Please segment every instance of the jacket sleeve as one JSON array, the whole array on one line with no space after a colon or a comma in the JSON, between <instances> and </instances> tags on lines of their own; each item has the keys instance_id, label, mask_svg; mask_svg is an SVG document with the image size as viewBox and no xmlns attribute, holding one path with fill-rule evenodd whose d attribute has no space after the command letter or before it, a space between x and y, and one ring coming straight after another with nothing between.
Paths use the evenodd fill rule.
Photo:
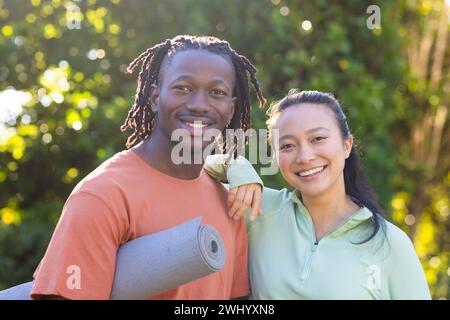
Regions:
<instances>
[{"instance_id":1,"label":"jacket sleeve","mask_svg":"<svg viewBox=\"0 0 450 320\"><path fill-rule=\"evenodd\" d=\"M418 257L411 241L407 235L396 226L391 225L388 229L388 237L390 252L386 265L387 269L388 291L391 299L398 300L427 300L431 299L430 293L424 272Z\"/></svg>"},{"instance_id":2,"label":"jacket sleeve","mask_svg":"<svg viewBox=\"0 0 450 320\"><path fill-rule=\"evenodd\" d=\"M203 167L208 174L219 181L229 183L229 189L247 184L255 183L260 184L263 189L264 186L263 182L253 167L248 160L240 156L236 159L232 159L228 165L226 162L228 155L211 155L207 157Z\"/></svg>"}]
</instances>

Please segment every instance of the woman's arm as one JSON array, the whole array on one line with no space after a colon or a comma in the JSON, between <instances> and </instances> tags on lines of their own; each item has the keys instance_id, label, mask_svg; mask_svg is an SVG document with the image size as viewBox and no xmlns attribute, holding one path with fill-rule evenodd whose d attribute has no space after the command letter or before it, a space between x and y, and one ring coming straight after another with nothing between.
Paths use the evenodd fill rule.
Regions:
<instances>
[{"instance_id":1,"label":"woman's arm","mask_svg":"<svg viewBox=\"0 0 450 320\"><path fill-rule=\"evenodd\" d=\"M236 159L227 159L230 157L225 154L221 154L217 155L211 155L206 158L203 168L210 176L221 182L229 183L229 189L231 189L242 185L254 183L264 187L262 180L249 161L243 157L240 156Z\"/></svg>"},{"instance_id":2,"label":"woman's arm","mask_svg":"<svg viewBox=\"0 0 450 320\"><path fill-rule=\"evenodd\" d=\"M287 189L279 190L265 188L261 179L258 174L248 160L243 157L239 157L235 160L231 160L229 164L227 162L229 155L213 155L207 157L204 166L205 171L216 180L224 182L229 182L229 188L228 205L230 209L230 215L237 219L247 215L252 222L256 216L263 213L267 214L280 208L282 203L290 198L291 193ZM249 207L253 207L249 214ZM263 212L260 211L261 206Z\"/></svg>"},{"instance_id":3,"label":"woman's arm","mask_svg":"<svg viewBox=\"0 0 450 320\"><path fill-rule=\"evenodd\" d=\"M251 206L249 217L252 222L256 216L261 214L261 202L263 183L261 179L252 166L245 158L241 157L237 159L232 159L227 155L212 155L207 157L203 167L208 174L217 180L221 182L229 183L229 185L223 185L229 189L229 193L227 201L230 217L237 219L241 219Z\"/></svg>"}]
</instances>

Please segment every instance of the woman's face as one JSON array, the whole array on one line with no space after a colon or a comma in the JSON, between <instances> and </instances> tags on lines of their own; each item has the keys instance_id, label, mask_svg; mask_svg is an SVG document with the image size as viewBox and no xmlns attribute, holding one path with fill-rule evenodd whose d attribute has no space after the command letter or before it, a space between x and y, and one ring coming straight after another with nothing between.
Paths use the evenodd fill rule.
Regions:
<instances>
[{"instance_id":1,"label":"woman's face","mask_svg":"<svg viewBox=\"0 0 450 320\"><path fill-rule=\"evenodd\" d=\"M353 141L351 137L345 140L343 139L333 113L326 105L303 103L288 108L281 112L272 129L279 129L279 143L277 153L281 173L287 182L301 192L302 197L314 197L323 195L327 193L336 191L344 187L343 171L346 159L350 153Z\"/></svg>"}]
</instances>

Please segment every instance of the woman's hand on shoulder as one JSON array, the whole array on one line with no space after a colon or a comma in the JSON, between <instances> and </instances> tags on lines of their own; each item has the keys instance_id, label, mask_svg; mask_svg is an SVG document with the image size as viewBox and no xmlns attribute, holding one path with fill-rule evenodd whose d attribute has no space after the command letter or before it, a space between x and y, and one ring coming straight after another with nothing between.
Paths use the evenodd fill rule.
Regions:
<instances>
[{"instance_id":1,"label":"woman's hand on shoulder","mask_svg":"<svg viewBox=\"0 0 450 320\"><path fill-rule=\"evenodd\" d=\"M249 216L250 220L252 221L258 216L262 214L262 186L257 183L252 183L243 185L230 189L227 201L228 206L229 210L229 216L237 220L243 217L249 208L252 209Z\"/></svg>"}]
</instances>

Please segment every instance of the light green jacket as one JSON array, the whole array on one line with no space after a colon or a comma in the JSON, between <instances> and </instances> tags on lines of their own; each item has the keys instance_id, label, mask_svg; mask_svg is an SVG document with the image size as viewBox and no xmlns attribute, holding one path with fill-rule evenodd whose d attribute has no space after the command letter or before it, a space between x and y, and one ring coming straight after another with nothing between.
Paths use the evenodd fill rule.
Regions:
<instances>
[{"instance_id":1,"label":"light green jacket","mask_svg":"<svg viewBox=\"0 0 450 320\"><path fill-rule=\"evenodd\" d=\"M386 221L385 232L379 231L374 238L364 244L353 244L365 240L372 230L369 222L373 212L364 207L356 212L336 229L325 236L317 243L311 217L295 192L264 188L262 209L264 214L251 222L246 218L249 243L249 272L253 299L431 299L424 273L411 241L406 234L394 225ZM249 183L263 183L249 162L243 158L233 160L229 166L224 166L224 155L215 155L207 158L204 168L212 176L221 181L229 181L230 188Z\"/></svg>"}]
</instances>

